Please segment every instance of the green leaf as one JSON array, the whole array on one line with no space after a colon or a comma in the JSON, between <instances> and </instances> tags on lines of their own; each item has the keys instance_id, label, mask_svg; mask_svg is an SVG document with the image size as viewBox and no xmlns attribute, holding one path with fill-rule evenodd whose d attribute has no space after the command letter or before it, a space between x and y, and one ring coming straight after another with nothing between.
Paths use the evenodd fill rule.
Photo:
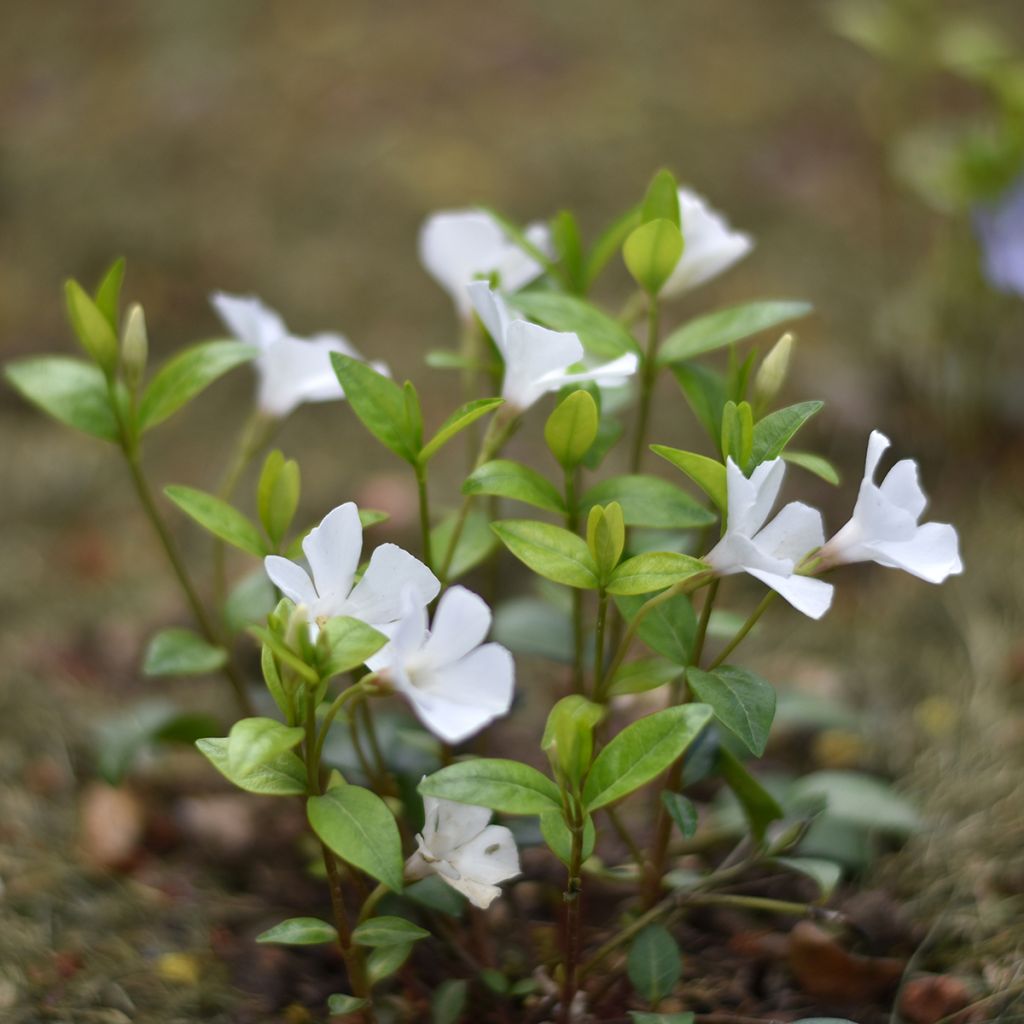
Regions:
<instances>
[{"instance_id":1,"label":"green leaf","mask_svg":"<svg viewBox=\"0 0 1024 1024\"><path fill-rule=\"evenodd\" d=\"M493 810L511 814L537 814L553 809L561 813L561 798L558 788L552 780L530 766L511 760L481 758L458 762L441 769L424 779L419 786L419 792L423 795L487 807Z\"/></svg>"},{"instance_id":2,"label":"green leaf","mask_svg":"<svg viewBox=\"0 0 1024 1024\"><path fill-rule=\"evenodd\" d=\"M589 287L608 263L622 247L626 239L641 222L641 207L637 205L618 217L605 229L592 246L586 261L584 275L587 288Z\"/></svg>"},{"instance_id":3,"label":"green leaf","mask_svg":"<svg viewBox=\"0 0 1024 1024\"><path fill-rule=\"evenodd\" d=\"M824 406L822 401L807 401L778 410L761 419L753 428L753 445L749 464L750 469L763 462L777 457L800 428Z\"/></svg>"},{"instance_id":4,"label":"green leaf","mask_svg":"<svg viewBox=\"0 0 1024 1024\"><path fill-rule=\"evenodd\" d=\"M368 979L371 987L390 976L402 966L410 956L413 944L384 946L373 949L368 958L366 963Z\"/></svg>"},{"instance_id":5,"label":"green leaf","mask_svg":"<svg viewBox=\"0 0 1024 1024\"><path fill-rule=\"evenodd\" d=\"M292 523L300 498L300 471L297 462L285 459L283 453L275 449L269 453L262 468L257 491L257 503L260 520L274 547L279 546Z\"/></svg>"},{"instance_id":6,"label":"green leaf","mask_svg":"<svg viewBox=\"0 0 1024 1024\"><path fill-rule=\"evenodd\" d=\"M653 476L641 474L627 474L606 479L588 490L581 498L581 511L586 512L595 505L603 505L615 500L621 506L627 526L661 529L685 529L701 527L715 523L715 516L688 494L669 482Z\"/></svg>"},{"instance_id":7,"label":"green leaf","mask_svg":"<svg viewBox=\"0 0 1024 1024\"><path fill-rule=\"evenodd\" d=\"M691 321L671 333L661 345L657 358L659 366L689 359L727 346L785 322L805 316L814 308L806 302L779 300L769 300L748 303L707 314Z\"/></svg>"},{"instance_id":8,"label":"green leaf","mask_svg":"<svg viewBox=\"0 0 1024 1024\"><path fill-rule=\"evenodd\" d=\"M548 716L541 742L541 749L545 751L558 776L569 780L575 788L590 765L593 753L593 729L604 718L605 708L577 694L572 694L557 701Z\"/></svg>"},{"instance_id":9,"label":"green leaf","mask_svg":"<svg viewBox=\"0 0 1024 1024\"><path fill-rule=\"evenodd\" d=\"M250 520L228 503L209 493L182 485L171 485L165 488L165 494L189 516L210 532L230 544L258 557L268 553L257 528Z\"/></svg>"},{"instance_id":10,"label":"green leaf","mask_svg":"<svg viewBox=\"0 0 1024 1024\"><path fill-rule=\"evenodd\" d=\"M693 802L681 794L663 790L661 794L661 802L684 838L688 839L693 837L696 833L698 822L697 810Z\"/></svg>"},{"instance_id":11,"label":"green leaf","mask_svg":"<svg viewBox=\"0 0 1024 1024\"><path fill-rule=\"evenodd\" d=\"M630 273L640 286L651 295L656 295L671 275L683 253L684 241L678 225L667 219L659 218L645 222L630 234L623 245L623 258Z\"/></svg>"},{"instance_id":12,"label":"green leaf","mask_svg":"<svg viewBox=\"0 0 1024 1024\"><path fill-rule=\"evenodd\" d=\"M226 624L231 633L236 633L257 622L263 622L275 606L276 600L274 588L261 565L258 569L243 577L233 588L229 594L224 606L224 616Z\"/></svg>"},{"instance_id":13,"label":"green leaf","mask_svg":"<svg viewBox=\"0 0 1024 1024\"><path fill-rule=\"evenodd\" d=\"M770 683L750 671L736 666L723 665L709 672L690 667L686 676L689 687L698 700L711 706L717 719L744 743L751 753L759 757L764 753L776 707L776 694Z\"/></svg>"},{"instance_id":14,"label":"green leaf","mask_svg":"<svg viewBox=\"0 0 1024 1024\"><path fill-rule=\"evenodd\" d=\"M95 292L94 301L97 308L101 312L116 334L119 328L120 314L120 295L126 267L124 258L117 258L108 269Z\"/></svg>"},{"instance_id":15,"label":"green leaf","mask_svg":"<svg viewBox=\"0 0 1024 1024\"><path fill-rule=\"evenodd\" d=\"M76 281L69 280L65 282L65 297L67 313L74 332L83 348L99 367L109 376L115 370L118 360L118 340L116 327Z\"/></svg>"},{"instance_id":16,"label":"green leaf","mask_svg":"<svg viewBox=\"0 0 1024 1024\"><path fill-rule=\"evenodd\" d=\"M227 779L243 790L262 795L303 795L306 791L307 783L305 766L296 754L287 752L251 771L243 774L236 773L229 764L228 747L228 738L204 738L196 741L196 746Z\"/></svg>"},{"instance_id":17,"label":"green leaf","mask_svg":"<svg viewBox=\"0 0 1024 1024\"><path fill-rule=\"evenodd\" d=\"M683 666L688 665L696 630L696 618L690 596L682 594L671 597L647 613L637 630L637 635L651 649L676 664ZM647 596L620 596L615 599L620 612L630 621L635 617L639 609L647 601Z\"/></svg>"},{"instance_id":18,"label":"green leaf","mask_svg":"<svg viewBox=\"0 0 1024 1024\"><path fill-rule=\"evenodd\" d=\"M491 373L500 369L500 365L496 362L484 362L477 358L471 358L452 350L433 350L426 353L425 362L430 368L457 370L468 370Z\"/></svg>"},{"instance_id":19,"label":"green leaf","mask_svg":"<svg viewBox=\"0 0 1024 1024\"><path fill-rule=\"evenodd\" d=\"M645 784L677 760L711 719L711 708L699 703L668 708L646 717L626 727L602 750L593 763L584 788L583 801L587 810L592 811L622 798Z\"/></svg>"},{"instance_id":20,"label":"green leaf","mask_svg":"<svg viewBox=\"0 0 1024 1024\"><path fill-rule=\"evenodd\" d=\"M624 431L623 424L606 416L600 421L596 440L582 461L583 466L595 472L600 466L611 449L616 445L623 435Z\"/></svg>"},{"instance_id":21,"label":"green leaf","mask_svg":"<svg viewBox=\"0 0 1024 1024\"><path fill-rule=\"evenodd\" d=\"M370 1001L365 998L361 998L348 994L338 993L329 995L327 1003L329 1014L341 1016L354 1013L370 1005Z\"/></svg>"},{"instance_id":22,"label":"green leaf","mask_svg":"<svg viewBox=\"0 0 1024 1024\"><path fill-rule=\"evenodd\" d=\"M673 552L649 552L632 557L618 565L612 573L606 588L611 595L632 595L647 594L665 589L709 569L706 564L690 556Z\"/></svg>"},{"instance_id":23,"label":"green leaf","mask_svg":"<svg viewBox=\"0 0 1024 1024\"><path fill-rule=\"evenodd\" d=\"M492 529L513 555L541 576L569 586L586 589L596 589L600 583L596 564L584 540L575 534L554 525L528 520L504 520L491 524Z\"/></svg>"},{"instance_id":24,"label":"green leaf","mask_svg":"<svg viewBox=\"0 0 1024 1024\"><path fill-rule=\"evenodd\" d=\"M92 436L116 443L119 439L119 428L110 400L107 382L99 369L79 359L60 356L45 356L21 360L7 365L4 369L5 378L22 396L46 413L61 422Z\"/></svg>"},{"instance_id":25,"label":"green leaf","mask_svg":"<svg viewBox=\"0 0 1024 1024\"><path fill-rule=\"evenodd\" d=\"M606 583L618 564L625 546L625 525L621 508L617 503L613 502L606 506L595 506L590 509L586 526L587 545L593 558L602 584Z\"/></svg>"},{"instance_id":26,"label":"green leaf","mask_svg":"<svg viewBox=\"0 0 1024 1024\"><path fill-rule=\"evenodd\" d=\"M572 392L557 405L546 421L544 434L548 448L562 467L566 470L571 470L579 464L593 444L598 434L599 416L597 404L588 391L581 389Z\"/></svg>"},{"instance_id":27,"label":"green leaf","mask_svg":"<svg viewBox=\"0 0 1024 1024\"><path fill-rule=\"evenodd\" d=\"M607 696L612 697L646 692L657 688L679 677L683 670L683 666L655 657L639 658L621 665L607 689Z\"/></svg>"},{"instance_id":28,"label":"green leaf","mask_svg":"<svg viewBox=\"0 0 1024 1024\"><path fill-rule=\"evenodd\" d=\"M906 837L919 830L921 826L921 816L911 803L891 789L890 785L875 777L852 771L819 771L798 779L791 790L792 802L797 805L817 806L824 799L828 817L866 829Z\"/></svg>"},{"instance_id":29,"label":"green leaf","mask_svg":"<svg viewBox=\"0 0 1024 1024\"><path fill-rule=\"evenodd\" d=\"M352 785L343 785L331 789L324 796L311 796L307 802L307 815L314 832L341 859L375 878L396 893L402 890L403 861L400 836L394 817L383 800L370 790Z\"/></svg>"},{"instance_id":30,"label":"green leaf","mask_svg":"<svg viewBox=\"0 0 1024 1024\"><path fill-rule=\"evenodd\" d=\"M630 1010L629 1012L632 1024L694 1024L695 1015L691 1012L656 1013Z\"/></svg>"},{"instance_id":31,"label":"green leaf","mask_svg":"<svg viewBox=\"0 0 1024 1024\"><path fill-rule=\"evenodd\" d=\"M773 796L749 773L738 759L722 746L718 753L718 762L719 772L740 803L755 840L762 842L768 824L783 817L783 811Z\"/></svg>"},{"instance_id":32,"label":"green leaf","mask_svg":"<svg viewBox=\"0 0 1024 1024\"><path fill-rule=\"evenodd\" d=\"M320 675L322 679L328 679L359 667L387 643L387 636L363 622L349 617L334 617L325 623L317 638L317 647L320 654Z\"/></svg>"},{"instance_id":33,"label":"green leaf","mask_svg":"<svg viewBox=\"0 0 1024 1024\"><path fill-rule=\"evenodd\" d=\"M140 399L138 410L139 431L143 432L161 423L214 382L232 369L255 358L259 353L258 347L243 342L218 340L202 343L189 348L168 360L153 377Z\"/></svg>"},{"instance_id":34,"label":"green leaf","mask_svg":"<svg viewBox=\"0 0 1024 1024\"><path fill-rule=\"evenodd\" d=\"M815 857L775 857L772 862L812 879L819 888L819 900L826 900L830 898L842 877L843 867L834 861Z\"/></svg>"},{"instance_id":35,"label":"green leaf","mask_svg":"<svg viewBox=\"0 0 1024 1024\"><path fill-rule=\"evenodd\" d=\"M498 541L491 529L488 517L484 511L478 509L471 511L467 517L447 574L447 582L450 583L464 575L487 559L498 546ZM431 530L432 549L438 559L447 551L458 514L453 512Z\"/></svg>"},{"instance_id":36,"label":"green leaf","mask_svg":"<svg viewBox=\"0 0 1024 1024\"><path fill-rule=\"evenodd\" d=\"M421 939L429 937L429 932L404 918L395 916L380 916L369 919L353 929L352 938L355 943L365 946L376 947L411 944Z\"/></svg>"},{"instance_id":37,"label":"green leaf","mask_svg":"<svg viewBox=\"0 0 1024 1024\"><path fill-rule=\"evenodd\" d=\"M656 173L647 189L641 210L642 222L647 222L661 218L671 221L677 228L681 228L680 208L678 194L678 186L675 176L665 168Z\"/></svg>"},{"instance_id":38,"label":"green leaf","mask_svg":"<svg viewBox=\"0 0 1024 1024\"><path fill-rule=\"evenodd\" d=\"M429 442L420 450L418 458L420 464L425 464L450 440L473 423L502 404L503 398L481 398L466 403L452 413Z\"/></svg>"},{"instance_id":39,"label":"green leaf","mask_svg":"<svg viewBox=\"0 0 1024 1024\"><path fill-rule=\"evenodd\" d=\"M604 313L589 302L576 296L548 291L523 291L510 298L510 304L532 320L556 331L575 333L588 353L605 358L613 359L626 353L638 351L637 343L623 324Z\"/></svg>"},{"instance_id":40,"label":"green leaf","mask_svg":"<svg viewBox=\"0 0 1024 1024\"><path fill-rule=\"evenodd\" d=\"M468 981L464 979L449 979L442 982L435 988L431 1001L431 1024L458 1024L465 1008L468 990Z\"/></svg>"},{"instance_id":41,"label":"green leaf","mask_svg":"<svg viewBox=\"0 0 1024 1024\"><path fill-rule=\"evenodd\" d=\"M648 1002L655 1004L669 994L681 977L681 954L673 937L663 925L655 923L649 925L637 934L630 947L627 963L628 975L633 986Z\"/></svg>"},{"instance_id":42,"label":"green leaf","mask_svg":"<svg viewBox=\"0 0 1024 1024\"><path fill-rule=\"evenodd\" d=\"M715 370L693 362L683 362L672 365L672 371L692 411L707 433L710 439L717 445L720 437L723 410L727 397L727 386L724 377Z\"/></svg>"},{"instance_id":43,"label":"green leaf","mask_svg":"<svg viewBox=\"0 0 1024 1024\"><path fill-rule=\"evenodd\" d=\"M701 455L661 445L651 445L651 450L683 472L703 490L723 513L727 511L726 467L721 463Z\"/></svg>"},{"instance_id":44,"label":"green leaf","mask_svg":"<svg viewBox=\"0 0 1024 1024\"><path fill-rule=\"evenodd\" d=\"M552 219L551 226L552 239L557 253L562 277L571 291L580 292L584 290L585 284L583 277L583 249L578 223L570 210L562 210Z\"/></svg>"},{"instance_id":45,"label":"green leaf","mask_svg":"<svg viewBox=\"0 0 1024 1024\"><path fill-rule=\"evenodd\" d=\"M799 466L833 485L838 485L840 481L840 476L837 470L831 462L823 457L812 453L800 452L790 450L782 452L782 458L789 463Z\"/></svg>"},{"instance_id":46,"label":"green leaf","mask_svg":"<svg viewBox=\"0 0 1024 1024\"><path fill-rule=\"evenodd\" d=\"M304 730L300 727L289 727L276 720L263 717L250 717L238 721L232 727L229 734L227 748L229 769L236 775L249 775L257 768L273 761L282 754L295 748L304 739Z\"/></svg>"},{"instance_id":47,"label":"green leaf","mask_svg":"<svg viewBox=\"0 0 1024 1024\"><path fill-rule=\"evenodd\" d=\"M192 630L181 628L173 628L160 631L151 640L145 653L142 670L146 676L179 676L207 674L215 671L227 664L228 652L221 647L212 645Z\"/></svg>"},{"instance_id":48,"label":"green leaf","mask_svg":"<svg viewBox=\"0 0 1024 1024\"><path fill-rule=\"evenodd\" d=\"M410 445L415 453L419 453L423 446L423 431L424 427L421 404L414 384L407 379L402 386L403 399L405 406L405 416L409 437Z\"/></svg>"},{"instance_id":49,"label":"green leaf","mask_svg":"<svg viewBox=\"0 0 1024 1024\"><path fill-rule=\"evenodd\" d=\"M499 605L495 611L492 638L517 653L536 655L571 664L574 658L574 650L571 618L568 612L547 602L533 598L517 598Z\"/></svg>"},{"instance_id":50,"label":"green leaf","mask_svg":"<svg viewBox=\"0 0 1024 1024\"><path fill-rule=\"evenodd\" d=\"M511 460L498 459L482 464L463 482L462 493L490 495L512 499L552 512L564 514L565 506L561 495L549 481L532 468Z\"/></svg>"},{"instance_id":51,"label":"green leaf","mask_svg":"<svg viewBox=\"0 0 1024 1024\"><path fill-rule=\"evenodd\" d=\"M568 867L571 860L572 836L561 811L545 811L539 817L540 829L545 842L554 854ZM581 850L582 861L586 861L593 853L596 843L596 831L592 817L587 815L584 822L583 840Z\"/></svg>"},{"instance_id":52,"label":"green leaf","mask_svg":"<svg viewBox=\"0 0 1024 1024\"><path fill-rule=\"evenodd\" d=\"M720 449L723 460L731 456L738 466L745 467L750 460L753 448L754 432L752 405L744 401L738 404L730 400L726 402L723 411L722 432L720 440Z\"/></svg>"},{"instance_id":53,"label":"green leaf","mask_svg":"<svg viewBox=\"0 0 1024 1024\"><path fill-rule=\"evenodd\" d=\"M334 926L322 920L312 917L298 917L285 920L257 936L255 942L262 943L293 945L311 945L337 942L338 935Z\"/></svg>"},{"instance_id":54,"label":"green leaf","mask_svg":"<svg viewBox=\"0 0 1024 1024\"><path fill-rule=\"evenodd\" d=\"M419 451L419 444L414 423L409 421L405 395L401 387L362 361L333 351L330 355L333 367L350 406L369 432L398 456L411 464L415 464Z\"/></svg>"}]
</instances>

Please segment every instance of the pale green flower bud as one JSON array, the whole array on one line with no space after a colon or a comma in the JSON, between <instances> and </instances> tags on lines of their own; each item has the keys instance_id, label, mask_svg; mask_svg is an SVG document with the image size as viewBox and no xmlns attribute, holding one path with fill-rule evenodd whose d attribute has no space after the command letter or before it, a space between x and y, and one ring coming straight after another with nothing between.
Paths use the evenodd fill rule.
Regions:
<instances>
[{"instance_id":1,"label":"pale green flower bud","mask_svg":"<svg viewBox=\"0 0 1024 1024\"><path fill-rule=\"evenodd\" d=\"M786 379L795 338L793 334L787 332L781 337L767 354L761 364L755 377L754 386L755 399L759 406L765 406L772 402L781 389Z\"/></svg>"},{"instance_id":2,"label":"pale green flower bud","mask_svg":"<svg viewBox=\"0 0 1024 1024\"><path fill-rule=\"evenodd\" d=\"M128 311L123 332L121 352L121 361L126 383L131 390L136 390L144 374L148 356L148 339L143 307L137 303L132 305Z\"/></svg>"}]
</instances>

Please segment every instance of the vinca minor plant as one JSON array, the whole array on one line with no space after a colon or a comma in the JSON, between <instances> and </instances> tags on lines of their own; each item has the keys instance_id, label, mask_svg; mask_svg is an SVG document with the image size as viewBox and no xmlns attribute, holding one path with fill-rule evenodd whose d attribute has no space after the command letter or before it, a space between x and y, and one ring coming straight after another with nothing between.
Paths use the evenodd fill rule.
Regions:
<instances>
[{"instance_id":1,"label":"vinca minor plant","mask_svg":"<svg viewBox=\"0 0 1024 1024\"><path fill-rule=\"evenodd\" d=\"M775 689L739 659L741 644L776 598L815 620L830 609L835 569L866 560L937 583L962 570L953 527L921 520L926 504L914 461L899 461L878 480L889 439L874 431L851 518L829 540L820 512L796 500L775 511L789 467L838 482L826 459L791 445L821 402L777 406L795 341L787 332L762 356L745 342L808 314L802 301L756 301L674 323L675 301L747 255L753 242L663 170L640 201L588 246L569 211L523 230L484 208L430 217L419 240L423 264L451 295L458 324L458 347L426 355L428 364L458 370L463 403L440 425L425 424L417 386L364 359L339 335L294 338L278 315L256 299L216 294L211 301L233 338L189 347L151 372L142 308L119 312L124 263L116 262L92 295L72 280L65 289L69 320L85 355L28 358L5 368L11 385L51 416L116 448L195 622L155 636L142 666L149 675L222 674L240 716L220 736L195 736L198 749L231 783L253 794L303 802L326 882L323 916L285 919L258 937L260 942L336 945L345 964L328 1010L376 1019L393 978L420 943L445 942L465 969L436 985L434 1020L457 1020L472 982L474 998L524 1003L522 1019L570 1021L599 1008L609 982L628 974L642 1021L686 1020L657 1009L679 980L680 953L670 925L689 906L720 902L800 916L817 908L721 891L740 876L765 865L815 876L827 897L829 865L800 854L811 810L783 807L747 766L765 751L775 710ZM364 432L409 467L418 494L420 534L416 552L363 540L382 513L356 508L342 467L336 506L312 529L293 528L300 501L300 465L269 445L276 425L301 403L345 398L354 414L350 432ZM217 494L174 483L156 496L142 457L145 439L224 374L246 362L257 371L257 400ZM474 920L521 877L521 844L544 846L559 868L557 946L533 945L515 932L521 959L483 968L471 949ZM733 794L747 826L730 854L678 870L702 823L687 788L713 779ZM708 437L700 453L650 437L651 412L662 376L679 385L673 408L682 427L688 410ZM516 604L534 654L542 648L567 668L516 673L511 627L488 640L497 613ZM428 472L437 454L457 441L469 449L461 493L438 501ZM218 549L200 574L186 564L175 540L179 512L213 535ZM590 297L604 269L619 255L637 287L617 314ZM509 438L529 418L542 418L548 456L533 466L507 456ZM513 739L502 723L526 691L548 713L543 727L520 723ZM413 713L397 740L380 740L380 707L402 703ZM615 892L622 912L610 921L587 915L587 893L594 886ZM459 582L496 561L503 564L491 602ZM261 460L253 516L233 499L248 464ZM226 588L224 545L254 559L251 572ZM764 595L751 609L731 577L751 576ZM258 647L262 685L243 671L246 644ZM534 576L533 597L520 597L519 562Z\"/></svg>"}]
</instances>

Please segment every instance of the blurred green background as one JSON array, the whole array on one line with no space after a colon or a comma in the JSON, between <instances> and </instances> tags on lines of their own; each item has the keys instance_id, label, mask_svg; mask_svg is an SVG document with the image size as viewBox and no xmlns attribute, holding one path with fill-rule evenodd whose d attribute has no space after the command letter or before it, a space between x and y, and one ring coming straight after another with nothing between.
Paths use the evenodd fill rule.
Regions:
<instances>
[{"instance_id":1,"label":"blurred green background","mask_svg":"<svg viewBox=\"0 0 1024 1024\"><path fill-rule=\"evenodd\" d=\"M1023 301L994 294L982 281L967 213L932 208L892 173L890 145L898 131L921 120L983 109L985 97L959 78L924 74L912 82L834 31L817 0L570 0L497 5L445 0L430 3L95 0L53 5L7 0L0 52L0 358L73 349L59 295L68 275L93 284L115 254L128 258L127 298L143 302L157 355L221 332L206 300L212 289L261 294L299 334L332 328L418 384L435 419L455 402L456 380L422 364L425 351L453 343L450 302L418 266L415 233L431 210L486 203L523 222L573 208L590 236L640 196L653 170L666 165L756 239L756 251L726 276L688 296L673 313L680 318L743 299L786 296L813 301L817 315L800 325L797 368L786 395L827 400L812 437L844 470L841 495L803 477L800 497L826 503L833 528L851 504L869 429L878 426L894 437L899 455L920 455L935 517L961 527L967 575L939 591L885 570L848 574L833 614L821 627L787 621L762 649L785 637L810 655L776 660L876 714L867 764L896 772L918 799L951 824L943 845L920 850L939 887L978 857L1020 862L1022 808L1007 801L1022 766L1021 466ZM4 483L0 577L4 796L12 852L0 855L0 876L43 854L62 856L73 832L70 789L30 812L19 802L24 770L43 751L75 767L79 720L138 690L137 661L149 631L181 614L112 450L47 422L6 389L0 391L0 478ZM280 444L303 463L305 509L311 519L356 493L405 501L403 469L372 449L342 404L301 409L280 434ZM154 439L147 455L156 480L213 486L250 401L251 379L241 370ZM1018 0L924 4L948 19L984 17L1017 52L1024 50L1024 10ZM697 437L681 399L665 380L654 437L679 446ZM970 815L982 792L984 804L1003 806L998 822ZM626 290L613 272L605 295L614 309ZM203 556L202 542L177 521L190 552Z\"/></svg>"}]
</instances>

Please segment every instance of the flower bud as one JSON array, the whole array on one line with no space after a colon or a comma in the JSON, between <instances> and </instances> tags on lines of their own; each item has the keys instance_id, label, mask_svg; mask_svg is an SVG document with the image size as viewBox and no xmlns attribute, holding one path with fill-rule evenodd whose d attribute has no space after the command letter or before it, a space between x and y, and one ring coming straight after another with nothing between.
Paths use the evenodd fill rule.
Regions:
<instances>
[{"instance_id":1,"label":"flower bud","mask_svg":"<svg viewBox=\"0 0 1024 1024\"><path fill-rule=\"evenodd\" d=\"M123 333L121 351L121 362L126 382L130 390L135 390L140 382L145 371L148 355L148 340L144 312L142 306L136 303L131 306L128 312Z\"/></svg>"},{"instance_id":2,"label":"flower bud","mask_svg":"<svg viewBox=\"0 0 1024 1024\"><path fill-rule=\"evenodd\" d=\"M755 400L760 407L770 403L780 391L786 379L795 337L787 331L776 343L764 358L755 376L754 387Z\"/></svg>"}]
</instances>

